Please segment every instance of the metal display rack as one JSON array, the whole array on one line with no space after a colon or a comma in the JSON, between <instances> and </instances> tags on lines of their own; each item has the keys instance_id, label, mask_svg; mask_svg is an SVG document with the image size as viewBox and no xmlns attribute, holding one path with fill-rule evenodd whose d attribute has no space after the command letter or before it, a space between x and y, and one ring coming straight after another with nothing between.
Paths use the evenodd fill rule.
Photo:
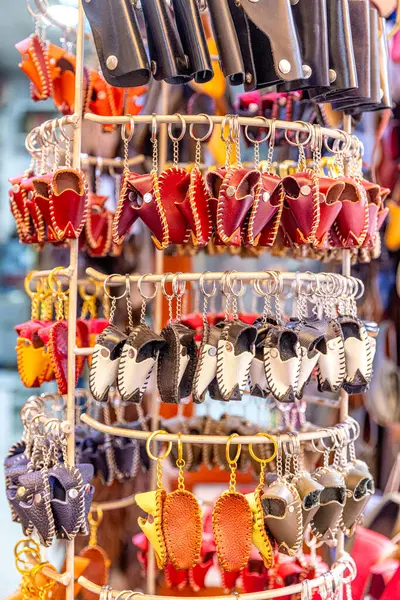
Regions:
<instances>
[{"instance_id":1,"label":"metal display rack","mask_svg":"<svg viewBox=\"0 0 400 600\"><path fill-rule=\"evenodd\" d=\"M76 33L75 115L62 118L64 124L70 124L74 126L72 167L79 170L83 163L96 164L96 159L81 158L82 119L103 124L122 125L132 123L152 123L153 119L166 128L166 124L181 122L175 115L148 115L112 117L102 117L92 114L85 114L82 118L84 40L92 36L84 32L84 11L80 0ZM57 276L65 278L69 284L68 333L68 387L65 419L62 423L63 430L67 437L68 460L71 465L75 465L75 364L77 355L91 354L91 349L76 348L76 333L78 282L78 240L70 240L69 266L57 272ZM75 541L66 541L66 573L59 575L50 570L45 574L66 586L66 600L74 600L74 569ZM109 434L144 440L149 436L148 432L128 430L103 424L87 415L82 415L81 420L95 429ZM348 557L344 552L344 534L337 533L336 562L331 571L332 580L344 582L344 574L349 567ZM244 600L265 600L304 592L305 584L296 584L282 589L239 595ZM147 593L143 596L148 600L168 600L163 596L155 596L155 558L150 552L147 582ZM324 137L347 142L351 133L351 117L345 117L344 131L321 128L321 132ZM226 444L227 437L182 435L181 443L214 444ZM134 504L134 496L120 500L103 504L95 502L94 507L109 511ZM276 120L275 129L309 133L309 128L298 122L288 122ZM348 417L348 394L341 390L339 403L341 424L345 424ZM147 277L146 281L157 282L162 280L163 263L162 252L156 250L156 275ZM303 432L298 435L301 442L325 438L328 432L324 430ZM54 25L66 31L64 25L46 16L47 3L42 0L35 0L37 9ZM351 274L350 251L343 250L342 275L349 278ZM239 117L238 124L266 127L266 119ZM266 277L265 272L251 273L233 273L232 277L246 281ZM265 437L238 437L232 439L232 444L243 443L266 443ZM79 577L79 584L93 593L100 595L101 589L83 577ZM200 115L189 115L184 117L188 124L207 124L209 120ZM160 137L160 168L164 167L161 156L166 157L167 137L164 132ZM320 589L326 582L326 576L311 581L306 586L311 590ZM155 307L156 329L161 323L161 292ZM152 413L153 417L152 430L157 429L158 403L155 397ZM180 274L178 278L187 281L199 280L201 273ZM105 276L89 268L86 273L90 278L104 281ZM216 281L222 279L223 273L208 273L204 279ZM120 159L104 159L104 165L118 166L122 164ZM158 435L160 441L177 441L177 435ZM281 273L284 281L296 280L296 273ZM125 276L114 277L111 285L126 282ZM51 271L38 271L32 276L37 278L47 276ZM213 123L222 124L223 117L211 116ZM116 598L120 592L114 591L106 598ZM132 275L129 280L136 282L140 275ZM213 600L222 600L230 596L215 596ZM310 280L313 276L302 273L301 277ZM51 128L55 122L50 121L44 126ZM173 600L178 600L180 596L167 596ZM206 598L195 596L201 600ZM281 439L286 439L283 433ZM140 158L132 161L139 162Z\"/></svg>"}]
</instances>

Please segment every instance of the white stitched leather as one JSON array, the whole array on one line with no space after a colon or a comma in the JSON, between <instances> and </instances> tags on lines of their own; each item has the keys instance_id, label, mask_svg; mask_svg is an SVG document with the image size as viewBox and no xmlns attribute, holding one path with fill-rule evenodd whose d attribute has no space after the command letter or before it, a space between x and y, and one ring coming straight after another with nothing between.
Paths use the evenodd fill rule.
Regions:
<instances>
[{"instance_id":1,"label":"white stitched leather","mask_svg":"<svg viewBox=\"0 0 400 600\"><path fill-rule=\"evenodd\" d=\"M94 386L99 396L103 394L109 386L110 387L114 383L117 376L120 358L116 358L115 360L111 360L109 351L103 346L100 344L96 344L94 348L93 359L96 357L95 361L95 367L94 378L92 372L91 375ZM108 356L103 356L102 353L107 350Z\"/></svg>"},{"instance_id":2,"label":"white stitched leather","mask_svg":"<svg viewBox=\"0 0 400 600\"><path fill-rule=\"evenodd\" d=\"M215 377L217 368L217 355L215 347L209 344L205 344L202 351L202 362L200 371L198 377L196 381L196 395L201 396ZM210 355L209 352L210 349L214 349L215 351L214 355Z\"/></svg>"},{"instance_id":3,"label":"white stitched leather","mask_svg":"<svg viewBox=\"0 0 400 600\"><path fill-rule=\"evenodd\" d=\"M190 360L190 357L187 353L186 356L184 356L180 355L179 362L178 384L179 386L180 384L185 372Z\"/></svg>"},{"instance_id":4,"label":"white stitched leather","mask_svg":"<svg viewBox=\"0 0 400 600\"><path fill-rule=\"evenodd\" d=\"M148 358L140 362L136 362L136 355L132 357L129 357L129 353L130 347L124 349L121 359L121 367L118 372L118 386L120 390L124 390L124 395L129 396L138 390L142 390L155 364L155 360L152 358Z\"/></svg>"},{"instance_id":5,"label":"white stitched leather","mask_svg":"<svg viewBox=\"0 0 400 600\"><path fill-rule=\"evenodd\" d=\"M341 368L340 360L343 349L343 339L339 336L328 341L327 346L327 354L321 354L318 363L320 373L320 377L323 381L327 380L334 391L336 389L343 383L345 374Z\"/></svg>"},{"instance_id":6,"label":"white stitched leather","mask_svg":"<svg viewBox=\"0 0 400 600\"><path fill-rule=\"evenodd\" d=\"M306 349L304 347L302 350L301 364L299 377L298 382L298 389L301 390L308 380L311 375L313 370L317 364L321 353L317 352L313 358L308 358Z\"/></svg>"},{"instance_id":7,"label":"white stitched leather","mask_svg":"<svg viewBox=\"0 0 400 600\"><path fill-rule=\"evenodd\" d=\"M300 363L300 345L296 343L296 352L297 356L284 361L281 358L278 349L264 347L264 359L266 378L269 388L278 396L285 396L291 386L294 392L296 392L298 384L298 380Z\"/></svg>"},{"instance_id":8,"label":"white stitched leather","mask_svg":"<svg viewBox=\"0 0 400 600\"><path fill-rule=\"evenodd\" d=\"M357 370L359 370L361 374L365 376L368 371L368 363L369 365L367 349L368 351L368 340L362 341L354 337L350 337L344 341L347 375L346 379L350 382L354 380L356 375Z\"/></svg>"},{"instance_id":9,"label":"white stitched leather","mask_svg":"<svg viewBox=\"0 0 400 600\"><path fill-rule=\"evenodd\" d=\"M231 342L220 340L218 343L218 358L221 351L221 363L223 364L222 375L223 386L227 392L231 392L237 384L241 392L245 390L247 383L247 376L253 356L252 352L245 351L236 356L233 351L228 351L227 348L232 346Z\"/></svg>"},{"instance_id":10,"label":"white stitched leather","mask_svg":"<svg viewBox=\"0 0 400 600\"><path fill-rule=\"evenodd\" d=\"M265 376L264 361L257 358L253 358L250 369L251 388L254 388L255 385L258 385L261 390L266 391L268 388L267 381Z\"/></svg>"}]
</instances>

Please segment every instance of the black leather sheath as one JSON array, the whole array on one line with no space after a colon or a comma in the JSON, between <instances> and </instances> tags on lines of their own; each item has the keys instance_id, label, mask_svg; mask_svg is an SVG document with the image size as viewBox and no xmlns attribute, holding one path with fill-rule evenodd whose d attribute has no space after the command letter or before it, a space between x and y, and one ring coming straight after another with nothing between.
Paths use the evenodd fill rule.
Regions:
<instances>
[{"instance_id":1,"label":"black leather sheath","mask_svg":"<svg viewBox=\"0 0 400 600\"><path fill-rule=\"evenodd\" d=\"M288 81L297 80L303 78L302 60L294 22L290 0L259 0L255 3L251 0L241 0L241 6L248 18L252 22L251 33L254 59L256 64L257 82L257 87L266 87L281 80ZM274 78L267 74L263 75L261 70L263 66L274 73ZM262 36L269 41L262 40Z\"/></svg>"},{"instance_id":2,"label":"black leather sheath","mask_svg":"<svg viewBox=\"0 0 400 600\"><path fill-rule=\"evenodd\" d=\"M228 0L208 0L208 6L210 18L215 40L218 50L221 68L225 76L229 81L230 85L234 86L243 84L245 80L245 69L239 44L231 13L229 9Z\"/></svg>"},{"instance_id":3,"label":"black leather sheath","mask_svg":"<svg viewBox=\"0 0 400 600\"><path fill-rule=\"evenodd\" d=\"M327 5L328 38L329 46L330 88L317 88L314 90L310 90L310 97L319 102L329 102L332 98L341 99L346 97L346 92L357 87L357 73L355 61L351 28L350 15L348 0L328 0Z\"/></svg>"},{"instance_id":4,"label":"black leather sheath","mask_svg":"<svg viewBox=\"0 0 400 600\"><path fill-rule=\"evenodd\" d=\"M151 74L149 63L139 29L135 13L130 0L92 0L82 4L91 27L96 48L102 72L106 81L111 85L118 87L133 87L146 84L150 80Z\"/></svg>"},{"instance_id":5,"label":"black leather sheath","mask_svg":"<svg viewBox=\"0 0 400 600\"><path fill-rule=\"evenodd\" d=\"M152 64L153 75L156 80L163 80L171 84L185 84L193 78L190 73L189 64L189 59L185 54L183 48L172 13L167 3L167 0L145 0L142 4L143 11L146 27L149 51Z\"/></svg>"},{"instance_id":6,"label":"black leather sheath","mask_svg":"<svg viewBox=\"0 0 400 600\"><path fill-rule=\"evenodd\" d=\"M189 69L195 80L199 84L205 83L212 79L213 75L212 64L202 23L197 0L173 0L173 5L176 22L183 49L189 60Z\"/></svg>"},{"instance_id":7,"label":"black leather sheath","mask_svg":"<svg viewBox=\"0 0 400 600\"><path fill-rule=\"evenodd\" d=\"M326 0L300 0L292 7L294 20L300 46L300 50L302 58L304 78L290 82L286 82L278 88L284 91L294 91L300 89L319 87L326 87L330 85L329 72L329 55L328 40L327 11Z\"/></svg>"},{"instance_id":8,"label":"black leather sheath","mask_svg":"<svg viewBox=\"0 0 400 600\"><path fill-rule=\"evenodd\" d=\"M239 44L245 71L244 84L245 91L250 91L256 89L257 85L257 80L253 50L255 47L252 42L250 24L245 12L237 5L236 0L228 0L228 3L237 37Z\"/></svg>"}]
</instances>

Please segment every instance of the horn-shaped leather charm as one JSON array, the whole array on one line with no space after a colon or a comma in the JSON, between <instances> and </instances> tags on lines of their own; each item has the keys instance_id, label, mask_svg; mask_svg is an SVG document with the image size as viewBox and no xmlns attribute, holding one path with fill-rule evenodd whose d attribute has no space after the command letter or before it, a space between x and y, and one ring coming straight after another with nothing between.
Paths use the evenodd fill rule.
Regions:
<instances>
[{"instance_id":1,"label":"horn-shaped leather charm","mask_svg":"<svg viewBox=\"0 0 400 600\"><path fill-rule=\"evenodd\" d=\"M318 247L324 247L328 246L328 234L342 207L341 196L346 184L341 180L337 180L325 177L319 177L320 209L320 221L315 236L314 245Z\"/></svg>"},{"instance_id":2,"label":"horn-shaped leather charm","mask_svg":"<svg viewBox=\"0 0 400 600\"><path fill-rule=\"evenodd\" d=\"M156 491L152 491L136 494L135 499L137 506L150 515L146 519L142 517L138 517L138 524L153 548L155 553L157 565L160 570L165 567L167 559L167 552L162 528L164 504L166 496L165 489L157 489Z\"/></svg>"},{"instance_id":3,"label":"horn-shaped leather charm","mask_svg":"<svg viewBox=\"0 0 400 600\"><path fill-rule=\"evenodd\" d=\"M255 492L245 496L250 506L253 516L252 539L253 544L255 545L261 556L265 567L268 569L273 565L274 559L272 544L264 526L264 514L261 499L261 490L255 490Z\"/></svg>"}]
</instances>

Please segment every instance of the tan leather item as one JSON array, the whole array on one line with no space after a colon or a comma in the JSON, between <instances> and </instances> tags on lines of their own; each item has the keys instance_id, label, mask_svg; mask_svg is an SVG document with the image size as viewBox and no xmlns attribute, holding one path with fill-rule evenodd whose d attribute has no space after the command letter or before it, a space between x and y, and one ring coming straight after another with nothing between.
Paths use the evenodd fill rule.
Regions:
<instances>
[{"instance_id":1,"label":"tan leather item","mask_svg":"<svg viewBox=\"0 0 400 600\"><path fill-rule=\"evenodd\" d=\"M162 526L164 537L169 559L176 569L189 569L194 567L200 558L200 552L202 537L202 521L201 510L198 501L190 491L182 489L178 489L173 492L168 494L164 502Z\"/></svg>"},{"instance_id":2,"label":"tan leather item","mask_svg":"<svg viewBox=\"0 0 400 600\"><path fill-rule=\"evenodd\" d=\"M333 466L318 468L313 477L324 487L320 497L320 508L311 521L311 530L317 539L326 541L334 538L338 529L346 500L346 487L343 475Z\"/></svg>"},{"instance_id":3,"label":"tan leather item","mask_svg":"<svg viewBox=\"0 0 400 600\"><path fill-rule=\"evenodd\" d=\"M314 480L310 474L304 471L292 480L292 482L296 487L299 493L302 504L303 526L303 531L304 531L320 507L320 496L324 488L320 483Z\"/></svg>"},{"instance_id":4,"label":"tan leather item","mask_svg":"<svg viewBox=\"0 0 400 600\"><path fill-rule=\"evenodd\" d=\"M218 557L222 569L229 571L239 571L246 565L250 557L250 553L252 541L252 512L249 504L245 497L240 493L227 491L222 494L215 504L212 514L212 522Z\"/></svg>"},{"instance_id":5,"label":"tan leather item","mask_svg":"<svg viewBox=\"0 0 400 600\"><path fill-rule=\"evenodd\" d=\"M162 528L163 514L163 508L166 495L165 490L160 488L155 491L144 492L140 494L136 494L135 500L137 505L143 510L148 513L149 518L138 517L138 524L154 549L158 568L163 570L167 561L167 552Z\"/></svg>"},{"instance_id":6,"label":"tan leather item","mask_svg":"<svg viewBox=\"0 0 400 600\"><path fill-rule=\"evenodd\" d=\"M277 543L279 552L292 556L300 549L302 542L303 529L301 500L298 492L295 486L281 477L272 482L262 496L261 501L265 517L264 518L265 525Z\"/></svg>"},{"instance_id":7,"label":"tan leather item","mask_svg":"<svg viewBox=\"0 0 400 600\"><path fill-rule=\"evenodd\" d=\"M80 552L79 556L89 560L89 564L84 571L84 576L96 585L103 586L108 583L108 577L110 562L110 560L103 548L97 545L93 546L87 546ZM97 600L97 595L83 588L76 582L74 590L76 596L80 592L84 600Z\"/></svg>"},{"instance_id":8,"label":"tan leather item","mask_svg":"<svg viewBox=\"0 0 400 600\"><path fill-rule=\"evenodd\" d=\"M348 536L353 536L357 525L361 519L362 513L374 491L374 482L372 476L366 463L360 460L353 460L346 470L345 478L346 488L346 503L344 507L340 525L343 532Z\"/></svg>"}]
</instances>

